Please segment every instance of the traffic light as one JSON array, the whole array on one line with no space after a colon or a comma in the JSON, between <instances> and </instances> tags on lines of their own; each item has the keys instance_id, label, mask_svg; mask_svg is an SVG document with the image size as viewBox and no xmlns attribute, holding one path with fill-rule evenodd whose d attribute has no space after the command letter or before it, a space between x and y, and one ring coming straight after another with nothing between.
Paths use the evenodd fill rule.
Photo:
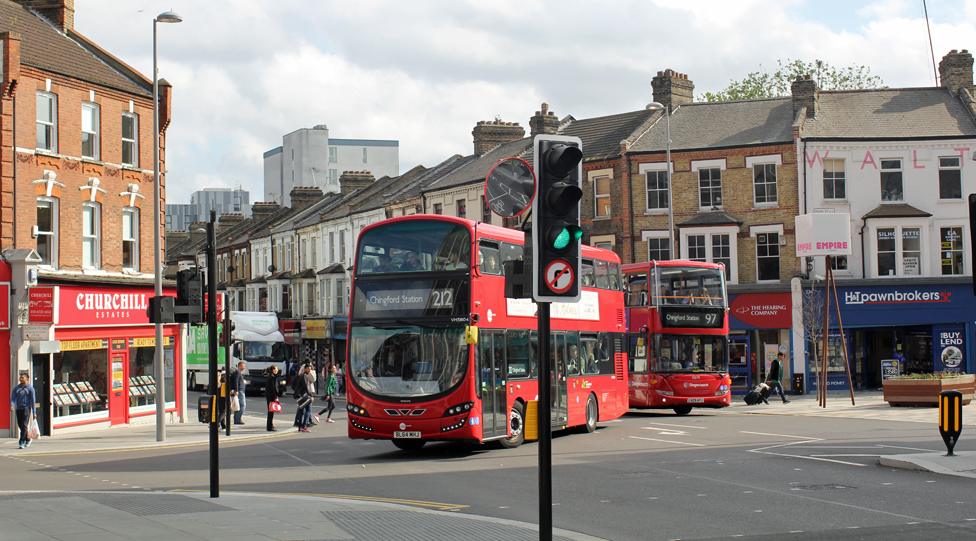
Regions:
<instances>
[{"instance_id":1,"label":"traffic light","mask_svg":"<svg viewBox=\"0 0 976 541\"><path fill-rule=\"evenodd\" d=\"M177 321L184 323L199 323L204 320L203 305L203 276L197 267L183 270L177 272L177 295L175 305L184 309L177 311Z\"/></svg>"},{"instance_id":2,"label":"traffic light","mask_svg":"<svg viewBox=\"0 0 976 541\"><path fill-rule=\"evenodd\" d=\"M175 299L169 296L155 297L149 297L149 304L147 310L150 323L173 323L177 321L174 309L175 305Z\"/></svg>"},{"instance_id":3,"label":"traffic light","mask_svg":"<svg viewBox=\"0 0 976 541\"><path fill-rule=\"evenodd\" d=\"M580 210L582 166L581 139L574 137L541 134L534 138L534 165L538 187L532 210L533 286L533 298L538 302L574 302L580 299L579 277L580 255L580 242L583 232L580 226Z\"/></svg>"}]
</instances>

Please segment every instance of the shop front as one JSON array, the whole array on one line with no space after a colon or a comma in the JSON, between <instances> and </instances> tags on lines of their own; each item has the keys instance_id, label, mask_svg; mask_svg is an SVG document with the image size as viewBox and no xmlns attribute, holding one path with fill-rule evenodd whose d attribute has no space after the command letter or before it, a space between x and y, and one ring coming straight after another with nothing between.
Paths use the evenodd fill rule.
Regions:
<instances>
[{"instance_id":1,"label":"shop front","mask_svg":"<svg viewBox=\"0 0 976 541\"><path fill-rule=\"evenodd\" d=\"M321 374L324 367L331 362L331 345L329 320L321 318L316 319L308 319L301 321L302 357L303 361L312 364L317 374Z\"/></svg>"},{"instance_id":2,"label":"shop front","mask_svg":"<svg viewBox=\"0 0 976 541\"><path fill-rule=\"evenodd\" d=\"M764 381L767 371L779 352L786 353L790 358L790 331L792 324L792 300L790 292L730 293L730 373L734 393L743 393L759 382ZM789 387L791 362L785 362L783 385Z\"/></svg>"},{"instance_id":3,"label":"shop front","mask_svg":"<svg viewBox=\"0 0 976 541\"><path fill-rule=\"evenodd\" d=\"M158 381L154 370L155 328L149 323L146 310L152 288L66 285L43 285L32 289L30 298L53 298L56 315L53 319L53 338L58 344L58 352L33 354L32 361L43 411L38 414L44 431L49 434L61 429L93 425L109 426L154 421L157 387L163 385L168 422L175 422L179 405L184 398L179 378L183 372L180 359L179 325L164 326L163 382Z\"/></svg>"},{"instance_id":4,"label":"shop front","mask_svg":"<svg viewBox=\"0 0 976 541\"><path fill-rule=\"evenodd\" d=\"M880 389L884 378L894 375L942 372L946 371L972 373L976 366L970 346L976 327L970 315L976 310L976 303L970 282L961 280L917 281L887 284L880 280L858 281L866 285L838 284L838 293L850 360L853 383L856 389ZM828 389L843 389L848 386L839 331L834 326L829 334L828 351ZM810 378L815 372L815 366L807 366L811 388L816 389L816 381Z\"/></svg>"}]
</instances>

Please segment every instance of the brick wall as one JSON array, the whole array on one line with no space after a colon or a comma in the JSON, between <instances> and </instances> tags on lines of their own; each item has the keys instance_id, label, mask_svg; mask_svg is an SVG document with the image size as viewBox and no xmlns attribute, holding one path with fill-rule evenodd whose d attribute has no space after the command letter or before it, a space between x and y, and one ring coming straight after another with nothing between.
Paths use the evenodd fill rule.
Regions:
<instances>
[{"instance_id":1,"label":"brick wall","mask_svg":"<svg viewBox=\"0 0 976 541\"><path fill-rule=\"evenodd\" d=\"M722 173L723 212L742 221L737 238L739 283L756 282L756 239L750 235L750 226L782 224L786 245L780 245L780 282L788 282L798 270L798 261L795 255L794 218L798 211L798 185L795 147L791 144L782 144L739 148L681 152L672 151L672 160L674 165L672 198L674 209L675 239L680 243L679 224L699 214L698 173L692 171L692 161L726 159L726 168ZM641 230L667 230L667 213L651 214L646 212L646 198L645 175L639 171L641 163L664 163L666 157L662 153L630 155L631 179L630 185L633 195L635 251L634 259L625 258L626 262L647 260L646 243L641 240ZM758 207L754 204L753 169L746 166L747 157L779 155L782 163L776 167L778 204L774 207ZM614 200L614 213L628 211L627 202ZM680 254L680 249L676 247L674 254Z\"/></svg>"},{"instance_id":2,"label":"brick wall","mask_svg":"<svg viewBox=\"0 0 976 541\"><path fill-rule=\"evenodd\" d=\"M45 171L52 171L63 187L55 186L52 196L59 198L59 269L82 270L82 203L89 200L90 191L78 189L89 184L89 178L98 178L100 191L95 200L101 204L101 269L117 272L122 271L122 209L130 204L130 197L119 195L134 184L142 197L135 197L135 204L140 210L139 252L140 270L149 274L154 270L152 252L153 168L152 99L127 94L22 66L16 93L16 146L22 150L16 153L16 229L11 240L3 239L6 248L12 240L14 247L35 248L36 242L31 235L31 227L36 224L36 197L45 193L45 185L31 183L43 177ZM49 154L33 151L36 145L36 92L46 90L46 78L51 80L50 90L58 98L57 153ZM95 94L93 101L99 105L99 160L81 160L81 104L90 100L92 90ZM138 117L138 162L136 167L121 166L121 132L122 112L130 112L130 99L133 111ZM165 172L165 138L161 136L161 169ZM160 220L165 204L165 183L163 178ZM3 159L4 169L12 165L5 152Z\"/></svg>"}]
</instances>

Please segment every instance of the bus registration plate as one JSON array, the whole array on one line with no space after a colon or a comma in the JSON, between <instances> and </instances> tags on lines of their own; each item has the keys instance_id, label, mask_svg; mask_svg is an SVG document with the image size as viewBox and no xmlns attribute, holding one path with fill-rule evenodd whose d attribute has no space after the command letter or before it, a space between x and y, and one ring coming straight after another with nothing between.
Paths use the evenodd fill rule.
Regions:
<instances>
[{"instance_id":1,"label":"bus registration plate","mask_svg":"<svg viewBox=\"0 0 976 541\"><path fill-rule=\"evenodd\" d=\"M687 403L704 403L704 398L698 397L696 398L689 398L687 399Z\"/></svg>"},{"instance_id":2,"label":"bus registration plate","mask_svg":"<svg viewBox=\"0 0 976 541\"><path fill-rule=\"evenodd\" d=\"M394 438L401 439L418 439L422 436L420 431L394 431Z\"/></svg>"}]
</instances>

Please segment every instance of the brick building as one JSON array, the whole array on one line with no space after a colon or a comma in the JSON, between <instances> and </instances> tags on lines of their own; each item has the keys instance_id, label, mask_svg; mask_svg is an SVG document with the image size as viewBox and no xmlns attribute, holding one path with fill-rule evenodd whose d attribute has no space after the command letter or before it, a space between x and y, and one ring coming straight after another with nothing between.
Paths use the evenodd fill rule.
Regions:
<instances>
[{"instance_id":1,"label":"brick building","mask_svg":"<svg viewBox=\"0 0 976 541\"><path fill-rule=\"evenodd\" d=\"M44 432L85 424L110 426L150 418L155 407L148 389L155 339L145 311L146 298L152 295L153 253L153 212L153 114L152 81L74 30L74 0L0 0L0 40L3 50L0 89L0 250L31 249L39 256L40 286L59 300L59 309L45 337L35 333L31 342L22 342L18 332L11 339L15 362L7 373L12 379L18 371L32 371L42 408L39 417ZM172 417L177 414L180 346L177 326L167 326L165 333L166 397ZM165 163L165 132L170 120L171 88L163 82L160 89L161 160ZM59 353L47 354L39 344L60 341ZM0 431L9 416L0 409Z\"/></svg>"}]
</instances>

